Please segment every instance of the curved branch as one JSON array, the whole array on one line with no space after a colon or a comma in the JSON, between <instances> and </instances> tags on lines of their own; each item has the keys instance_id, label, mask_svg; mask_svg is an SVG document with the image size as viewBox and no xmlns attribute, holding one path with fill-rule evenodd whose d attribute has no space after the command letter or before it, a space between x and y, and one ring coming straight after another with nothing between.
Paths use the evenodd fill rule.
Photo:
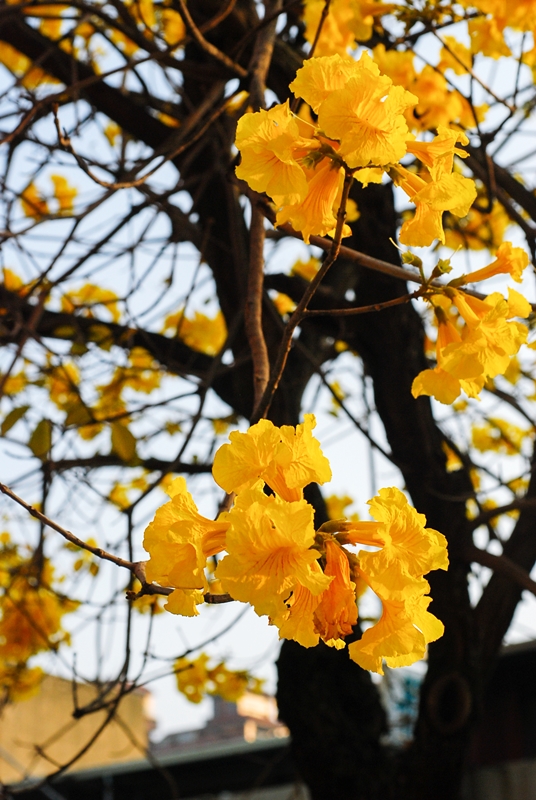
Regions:
<instances>
[{"instance_id":1,"label":"curved branch","mask_svg":"<svg viewBox=\"0 0 536 800\"><path fill-rule=\"evenodd\" d=\"M213 358L193 350L180 340L167 337L161 334L103 321L97 318L84 317L72 314L44 310L35 326L30 332L35 337L87 342L104 340L128 350L138 346L144 348L172 374L203 376L213 363ZM6 311L0 322L0 344L14 343L29 324L35 307L24 298L0 285L0 308Z\"/></svg>"},{"instance_id":2,"label":"curved branch","mask_svg":"<svg viewBox=\"0 0 536 800\"><path fill-rule=\"evenodd\" d=\"M477 563L510 578L514 581L521 587L536 595L536 581L532 580L528 572L519 566L505 555L495 555L474 546L467 549L466 554L468 561Z\"/></svg>"}]
</instances>

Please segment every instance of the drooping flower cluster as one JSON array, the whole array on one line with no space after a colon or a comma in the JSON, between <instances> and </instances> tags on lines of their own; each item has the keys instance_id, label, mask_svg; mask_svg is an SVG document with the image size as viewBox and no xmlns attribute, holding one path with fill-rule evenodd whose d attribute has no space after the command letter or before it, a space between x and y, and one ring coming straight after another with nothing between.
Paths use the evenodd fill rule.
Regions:
<instances>
[{"instance_id":1,"label":"drooping flower cluster","mask_svg":"<svg viewBox=\"0 0 536 800\"><path fill-rule=\"evenodd\" d=\"M498 248L496 259L488 266L454 280L441 292L432 295L429 299L434 309L438 330L436 344L437 367L423 371L415 378L412 388L413 396L429 395L446 404L453 403L462 390L470 397L477 397L487 380L506 372L512 359L526 341L528 334L528 327L512 318L527 318L531 312L531 306L521 294L509 287L507 300L499 293L495 292L483 300L461 291L458 287L492 277L499 274L509 274L519 283L523 271L528 264L528 257L525 251L506 242ZM460 327L457 323L461 319L465 324Z\"/></svg>"},{"instance_id":2,"label":"drooping flower cluster","mask_svg":"<svg viewBox=\"0 0 536 800\"><path fill-rule=\"evenodd\" d=\"M202 517L198 512L182 478L175 479L169 490L171 501L158 510L145 535L144 547L151 555L146 571L148 579L173 588L166 609L184 615L195 615L209 588L206 569L208 556L224 553L215 570L213 589L247 603L279 629L281 637L293 639L309 648L320 641L341 649L358 620L357 598L368 586L381 598L383 609L381 620L348 648L350 657L366 669L382 672L382 659L392 667L412 663L424 655L426 644L442 634L442 624L427 611L429 586L423 575L433 569L447 569L445 537L425 526L425 518L413 509L398 488L382 489L370 504L374 522L342 519L332 520L315 531L313 507L304 499L303 489L313 481L321 484L332 478L329 463L312 433L315 423L313 415L306 415L303 425L278 427L263 419L244 433L235 431L215 455L213 474L217 483L229 493L236 493L231 511L221 513L216 522ZM355 546L374 547L374 551L355 552Z\"/></svg>"},{"instance_id":3,"label":"drooping flower cluster","mask_svg":"<svg viewBox=\"0 0 536 800\"><path fill-rule=\"evenodd\" d=\"M309 59L303 66L290 86L296 97L302 99L317 117L317 123L305 113L293 115L288 103L277 105L269 110L245 114L238 122L236 141L242 160L235 173L257 192L266 192L277 207L276 226L290 222L308 243L311 235L334 235L345 173L350 172L365 185L371 182L381 182L384 172L389 172L417 206L415 218L403 228L403 242L413 245L429 245L437 238L444 242L441 214L445 209L458 216L465 216L476 196L473 182L452 171L454 154L465 155L455 144L468 142L464 135L442 127L433 143L416 143L408 128L406 114L418 101L417 97L380 73L380 69L366 52L357 62L337 55ZM408 152L417 156L429 168L422 174L414 174L399 164ZM350 229L345 225L342 235L350 235Z\"/></svg>"},{"instance_id":4,"label":"drooping flower cluster","mask_svg":"<svg viewBox=\"0 0 536 800\"><path fill-rule=\"evenodd\" d=\"M459 217L465 217L476 197L476 189L473 181L453 172L454 155L466 157L466 153L455 145L458 143L467 144L469 139L464 134L439 125L437 136L430 142L407 142L407 150L418 158L428 168L425 174L416 174L401 166L394 167L391 172L394 182L402 187L416 207L415 216L403 224L399 237L401 243L412 246L426 246L432 244L435 239L445 242L442 220L443 211L448 211Z\"/></svg>"}]
</instances>

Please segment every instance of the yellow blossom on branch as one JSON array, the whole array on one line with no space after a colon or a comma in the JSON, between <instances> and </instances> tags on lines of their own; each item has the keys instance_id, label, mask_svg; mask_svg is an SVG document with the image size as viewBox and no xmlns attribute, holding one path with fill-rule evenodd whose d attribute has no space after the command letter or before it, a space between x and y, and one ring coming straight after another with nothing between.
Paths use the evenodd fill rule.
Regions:
<instances>
[{"instance_id":1,"label":"yellow blossom on branch","mask_svg":"<svg viewBox=\"0 0 536 800\"><path fill-rule=\"evenodd\" d=\"M442 222L442 213L447 210L459 217L465 217L476 197L476 189L473 181L453 172L453 160L455 154L463 157L467 154L456 146L460 141L463 145L468 143L467 137L462 133L440 126L437 135L432 142L408 142L407 149L413 154L428 168L428 172L418 175L401 166L392 167L391 174L393 180L404 189L409 198L416 206L415 216L403 224L399 237L401 243L413 246L428 246L437 238L444 243L445 237Z\"/></svg>"},{"instance_id":2,"label":"yellow blossom on branch","mask_svg":"<svg viewBox=\"0 0 536 800\"><path fill-rule=\"evenodd\" d=\"M268 111L261 110L255 114L247 112L239 119L235 144L242 154L241 164L235 169L237 177L247 182L252 189L259 192L265 192L279 205L301 202L306 196L308 189L306 176L296 157L300 149L316 149L320 147L320 143L301 138L298 123L292 114L288 103L276 106Z\"/></svg>"},{"instance_id":3,"label":"yellow blossom on branch","mask_svg":"<svg viewBox=\"0 0 536 800\"><path fill-rule=\"evenodd\" d=\"M196 310L193 317L185 317L185 312L182 310L166 317L163 331L174 331L182 341L192 349L210 355L217 355L224 345L227 337L227 329L222 311L218 310L214 317L210 317Z\"/></svg>"},{"instance_id":4,"label":"yellow blossom on branch","mask_svg":"<svg viewBox=\"0 0 536 800\"><path fill-rule=\"evenodd\" d=\"M252 604L258 614L276 618L285 613L285 601L297 585L307 588L313 595L320 594L331 583L331 578L323 574L318 561L320 553L312 547L315 536L312 506L304 500L289 502L274 496L267 497L258 482L253 488L240 493L228 518L230 525L226 539L227 556L219 563L216 574L224 590L230 593L233 598Z\"/></svg>"},{"instance_id":5,"label":"yellow blossom on branch","mask_svg":"<svg viewBox=\"0 0 536 800\"><path fill-rule=\"evenodd\" d=\"M356 41L361 42L367 42L372 36L374 23L384 14L389 14L395 6L391 4L385 4L376 0L332 0L327 17L324 21L320 36L315 49L315 56L327 56L335 54L346 55L347 51L355 46ZM325 4L325 0L305 0L304 7L305 37L312 44L315 39L318 27Z\"/></svg>"},{"instance_id":6,"label":"yellow blossom on branch","mask_svg":"<svg viewBox=\"0 0 536 800\"><path fill-rule=\"evenodd\" d=\"M303 489L311 482L329 480L332 470L312 433L315 423L314 415L306 415L303 425L278 427L263 419L244 433L235 431L216 454L213 471L216 481L234 496L233 506L214 522L200 515L181 477L169 484L171 501L158 510L145 535L144 546L151 556L146 568L147 579L174 588L166 608L174 613L192 616L210 585L212 591L252 605L258 615L266 615L282 636L310 648L322 640L331 647L343 648L358 619L358 599L368 585L384 604L383 619L350 648L350 656L365 668L381 672L383 657L391 665L411 663L423 655L427 643L442 634L442 624L427 611L429 585L423 576L432 569L447 569L445 538L438 532L425 527L425 517L415 511L397 488L383 489L370 503L373 521L334 519L314 531L314 509L303 497ZM201 697L209 678L205 661L200 659L185 680L192 699ZM206 558L224 552L215 569ZM348 498L338 499L339 515L343 514ZM347 548L368 547L358 553Z\"/></svg>"},{"instance_id":7,"label":"yellow blossom on branch","mask_svg":"<svg viewBox=\"0 0 536 800\"><path fill-rule=\"evenodd\" d=\"M360 640L349 645L349 656L363 668L383 675L382 661L391 668L411 665L425 656L427 644L440 638L444 630L444 626L434 615L426 610L432 598L426 596L418 595L406 602L394 601L382 601L382 614L378 623L364 632Z\"/></svg>"},{"instance_id":8,"label":"yellow blossom on branch","mask_svg":"<svg viewBox=\"0 0 536 800\"><path fill-rule=\"evenodd\" d=\"M497 249L496 258L490 265L468 274L455 283L460 286L484 280L500 274L505 274L510 275L516 282L521 283L524 269L528 266L529 262L528 255L525 250L519 247L513 247L510 242L505 242Z\"/></svg>"},{"instance_id":9,"label":"yellow blossom on branch","mask_svg":"<svg viewBox=\"0 0 536 800\"><path fill-rule=\"evenodd\" d=\"M247 182L252 189L269 195L277 207L276 224L292 223L308 243L310 235L333 235L340 202L345 171L363 168L355 175L364 183L381 182L384 166L406 155L406 140L409 134L403 113L418 100L400 87L394 87L390 78L383 76L368 54L364 53L357 62L338 55L309 59L299 71L290 87L296 96L303 99L319 117L316 124L309 115L294 116L287 102L256 113L247 113L238 121L236 145L241 154L241 163L236 169L237 176ZM351 208L351 219L357 219L357 208ZM352 232L346 225L343 229L344 237Z\"/></svg>"},{"instance_id":10,"label":"yellow blossom on branch","mask_svg":"<svg viewBox=\"0 0 536 800\"><path fill-rule=\"evenodd\" d=\"M348 61L338 56L310 59L298 72L296 78L290 86L295 95L304 99L318 115L319 128L330 138L341 142L338 153L350 168L371 166L380 166L397 161L405 155L408 130L403 114L407 108L416 104L417 98L400 87L393 86L391 79L382 74L368 54L364 53L358 62Z\"/></svg>"},{"instance_id":11,"label":"yellow blossom on branch","mask_svg":"<svg viewBox=\"0 0 536 800\"><path fill-rule=\"evenodd\" d=\"M439 303L435 306L438 328L436 348L437 368L422 371L414 380L412 388L413 396L429 395L446 404L453 403L463 389L469 397L477 397L487 379L502 374L508 369L511 359L527 339L528 330L525 324L510 320L514 317L528 317L531 307L522 295L509 288L508 301L498 293L491 294L484 301L456 290L451 289L451 301L466 324L460 334ZM447 299L447 309L451 305Z\"/></svg>"},{"instance_id":12,"label":"yellow blossom on branch","mask_svg":"<svg viewBox=\"0 0 536 800\"><path fill-rule=\"evenodd\" d=\"M247 433L234 432L230 434L230 444L224 444L216 453L213 470L214 479L227 492L239 492L262 479L282 498L288 500L300 500L303 496L303 488L314 481L322 484L331 479L331 469L328 461L321 451L319 441L311 434L317 422L312 414L305 414L304 423L295 427L289 426L276 427L268 420L263 420L249 428Z\"/></svg>"},{"instance_id":13,"label":"yellow blossom on branch","mask_svg":"<svg viewBox=\"0 0 536 800\"><path fill-rule=\"evenodd\" d=\"M484 425L472 427L472 445L478 450L482 452L492 451L501 453L505 455L517 455L522 452L523 442L532 437L532 432L504 420L495 418L490 418Z\"/></svg>"},{"instance_id":14,"label":"yellow blossom on branch","mask_svg":"<svg viewBox=\"0 0 536 800\"><path fill-rule=\"evenodd\" d=\"M148 581L157 581L161 586L174 587L174 592L170 596L166 608L174 613L191 616L197 615L196 605L203 601L203 594L208 588L205 572L206 561L208 557L224 550L226 533L229 527L227 521L212 521L200 515L182 477L177 477L170 485L167 492L171 500L157 511L154 519L145 531L144 546L151 557L146 569Z\"/></svg>"},{"instance_id":15,"label":"yellow blossom on branch","mask_svg":"<svg viewBox=\"0 0 536 800\"><path fill-rule=\"evenodd\" d=\"M506 230L511 222L504 208L498 201L494 201L488 214L473 206L464 218L457 220L447 212L444 219L445 237L445 245L450 249L455 250L460 247L466 249L479 250L486 249L493 253L501 245ZM477 189L477 199L484 207L488 202L484 192Z\"/></svg>"}]
</instances>

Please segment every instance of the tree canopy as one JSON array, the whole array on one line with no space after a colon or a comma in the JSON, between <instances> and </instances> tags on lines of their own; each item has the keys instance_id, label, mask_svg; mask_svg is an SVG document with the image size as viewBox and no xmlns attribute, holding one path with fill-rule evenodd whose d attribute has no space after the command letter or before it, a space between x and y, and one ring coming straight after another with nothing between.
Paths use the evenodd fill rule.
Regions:
<instances>
[{"instance_id":1,"label":"tree canopy","mask_svg":"<svg viewBox=\"0 0 536 800\"><path fill-rule=\"evenodd\" d=\"M278 700L281 717L290 729L295 762L314 799L455 800L492 667L525 590L534 594L536 487L533 465L535 373L531 266L536 256L536 199L533 149L536 61L536 6L532 0L407 0L396 4L367 0L72 0L57 2L8 0L0 9L2 231L0 431L4 447L4 531L0 536L0 685L3 703L19 701L39 687L43 654L52 653L87 681L92 677L72 661L73 630L110 622L122 627L125 653L112 681L104 650L96 655L98 699L75 715L106 709L111 719L125 694L148 679L154 615L195 616L208 605L247 603L279 629ZM402 750L386 744L387 718L372 673L425 658L427 663L411 745ZM232 700L260 685L254 675L208 657L204 644L186 648L163 667L177 676L178 689L196 703L210 693ZM329 451L314 415L348 436L348 459L359 460L375 495L356 515L345 513L356 498L331 493ZM359 608L372 591L378 599L376 619L360 616Z\"/></svg>"}]
</instances>

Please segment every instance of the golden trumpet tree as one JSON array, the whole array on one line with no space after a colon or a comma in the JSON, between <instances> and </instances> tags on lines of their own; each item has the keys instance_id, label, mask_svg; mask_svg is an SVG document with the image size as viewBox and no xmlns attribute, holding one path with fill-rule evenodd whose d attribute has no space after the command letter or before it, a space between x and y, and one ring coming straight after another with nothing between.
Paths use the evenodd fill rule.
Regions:
<instances>
[{"instance_id":1,"label":"golden trumpet tree","mask_svg":"<svg viewBox=\"0 0 536 800\"><path fill-rule=\"evenodd\" d=\"M530 139L536 95L536 5L530 0L407 0L397 3L362 0L61 0L9 0L0 8L2 237L0 300L0 429L6 461L0 487L5 503L5 531L0 538L0 691L4 704L38 691L42 670L56 658L69 662L77 622L98 627L109 611L124 629L125 648L113 680L102 681L103 658L96 657L97 702L74 710L77 717L105 708L112 716L126 693L152 679L152 629L224 604L247 604L279 632L278 700L281 717L291 730L296 765L314 800L456 799L486 683L525 589L534 594L536 490L533 465L535 373L531 266L536 254L536 202ZM178 689L194 703L216 693L230 701L261 687L257 678L203 651L204 644L174 652L163 672L175 674ZM403 752L386 745L387 717L370 674L425 659L427 663L413 735ZM324 485L344 487L330 459L326 419L353 439L345 459L369 474L369 513L345 513L354 500ZM375 595L375 619L360 610Z\"/></svg>"}]
</instances>

